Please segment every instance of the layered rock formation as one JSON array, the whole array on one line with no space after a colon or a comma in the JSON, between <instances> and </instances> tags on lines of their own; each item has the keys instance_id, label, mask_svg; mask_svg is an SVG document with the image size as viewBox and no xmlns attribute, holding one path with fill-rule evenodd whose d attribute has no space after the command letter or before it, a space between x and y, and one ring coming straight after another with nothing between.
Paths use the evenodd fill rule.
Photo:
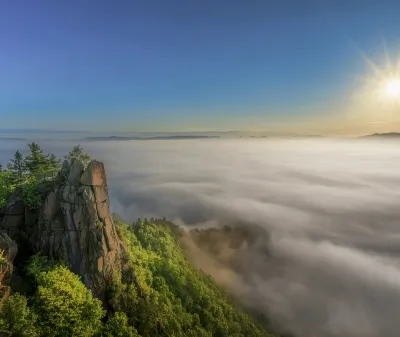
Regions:
<instances>
[{"instance_id":1,"label":"layered rock formation","mask_svg":"<svg viewBox=\"0 0 400 337\"><path fill-rule=\"evenodd\" d=\"M3 221L2 219L1 227L9 236L16 240L17 240L21 233L26 233L27 229L25 225L25 206L21 194L21 190L17 189L11 193L6 205L2 211Z\"/></svg>"},{"instance_id":2,"label":"layered rock formation","mask_svg":"<svg viewBox=\"0 0 400 337\"><path fill-rule=\"evenodd\" d=\"M30 210L25 207L18 191L13 194L4 211L4 217L0 227L20 244L24 245L29 241L29 246L24 249L31 249L35 252L40 251L44 254L58 260L63 260L72 271L80 275L84 283L99 297L103 297L106 283L112 270L119 263L123 248L122 244L119 238L110 212L107 182L103 163L96 161L92 161L85 170L81 161L74 160L64 162L56 184L47 195L42 206L36 210Z\"/></svg>"}]
</instances>

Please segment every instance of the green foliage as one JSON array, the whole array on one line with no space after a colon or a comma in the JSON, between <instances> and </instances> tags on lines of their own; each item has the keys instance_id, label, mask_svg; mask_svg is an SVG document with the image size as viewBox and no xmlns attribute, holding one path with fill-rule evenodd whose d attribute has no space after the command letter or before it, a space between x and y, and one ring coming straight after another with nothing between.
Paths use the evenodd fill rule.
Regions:
<instances>
[{"instance_id":1,"label":"green foliage","mask_svg":"<svg viewBox=\"0 0 400 337\"><path fill-rule=\"evenodd\" d=\"M0 268L5 266L8 265L9 262L8 261L4 256L4 250L2 249L0 249Z\"/></svg>"},{"instance_id":2,"label":"green foliage","mask_svg":"<svg viewBox=\"0 0 400 337\"><path fill-rule=\"evenodd\" d=\"M10 193L14 190L16 186L12 184L11 183L11 176L10 172L6 170L2 170L1 172L0 170L0 207L1 207L6 204L7 201Z\"/></svg>"},{"instance_id":3,"label":"green foliage","mask_svg":"<svg viewBox=\"0 0 400 337\"><path fill-rule=\"evenodd\" d=\"M177 239L176 227L164 220L138 220L132 227L117 222L117 230L127 249L128 261L127 268L122 271L120 280L116 280L110 288L110 304L115 310L126 313L129 323L134 325L139 333L144 337L157 336L237 336L274 336L262 329L248 316L235 307L227 296L215 285L210 277L202 274L190 265L183 252Z\"/></svg>"},{"instance_id":4,"label":"green foliage","mask_svg":"<svg viewBox=\"0 0 400 337\"><path fill-rule=\"evenodd\" d=\"M35 337L39 336L38 330L35 325L37 317L29 308L27 304L27 299L22 295L16 293L8 298L3 304L0 313L0 330L9 332L12 336L19 337Z\"/></svg>"},{"instance_id":5,"label":"green foliage","mask_svg":"<svg viewBox=\"0 0 400 337\"><path fill-rule=\"evenodd\" d=\"M105 313L99 300L94 298L91 293L80 280L78 276L73 273L63 266L58 266L49 271L40 273L37 277L38 286L34 301L34 307L39 317L38 324L43 336L80 336L87 337L96 335L100 331L102 324L101 319L104 317Z\"/></svg>"},{"instance_id":6,"label":"green foliage","mask_svg":"<svg viewBox=\"0 0 400 337\"><path fill-rule=\"evenodd\" d=\"M55 154L44 154L42 149L37 143L34 142L28 145L30 152L26 158L25 163L26 167L32 175L40 179L44 179L53 177L55 173L60 169L60 160L56 158Z\"/></svg>"},{"instance_id":7,"label":"green foliage","mask_svg":"<svg viewBox=\"0 0 400 337\"><path fill-rule=\"evenodd\" d=\"M125 313L120 312L116 312L111 318L109 318L103 329L102 337L140 337L136 329L128 324L128 319Z\"/></svg>"},{"instance_id":8,"label":"green foliage","mask_svg":"<svg viewBox=\"0 0 400 337\"><path fill-rule=\"evenodd\" d=\"M24 198L30 208L35 208L40 201L39 195L36 192L36 186L45 181L53 180L60 168L60 162L54 154L44 154L43 151L37 143L28 144L30 152L25 158L19 150L15 152L14 156L7 165L7 169L4 171L2 165L0 171L0 206L4 205L6 202L10 193L17 187L23 187ZM29 186L25 185L29 182Z\"/></svg>"},{"instance_id":9,"label":"green foliage","mask_svg":"<svg viewBox=\"0 0 400 337\"><path fill-rule=\"evenodd\" d=\"M66 157L64 158L68 160L77 159L82 162L85 168L86 167L92 159L89 154L88 154L84 152L82 147L78 144L76 147L75 145Z\"/></svg>"},{"instance_id":10,"label":"green foliage","mask_svg":"<svg viewBox=\"0 0 400 337\"><path fill-rule=\"evenodd\" d=\"M131 226L116 220L118 233L124 243L126 255L123 262L123 268L116 268L113 272L112 281L107 290L108 321L105 317L105 313L99 300L95 299L79 278L59 262L53 261L39 254L32 257L25 269L26 274L32 281L36 288L34 295L29 299L30 307L25 296L15 294L5 301L0 311L0 329L10 332L14 336L98 336L109 337L113 336L154 337L187 337L265 337L274 335L265 331L248 316L235 306L227 295L216 286L210 277L201 273L188 262L177 239L177 227L164 220L148 219L138 221ZM10 193L17 187L21 189L23 199L28 208L35 209L43 201L38 191L51 184L46 182L53 178L60 167L59 160L52 154L45 154L38 144L30 143L28 156L24 159L21 152L17 151L5 170L0 167L0 206L5 203ZM78 144L68 155L67 159L77 158L86 166L91 159ZM2 262L0 253L0 267Z\"/></svg>"},{"instance_id":11,"label":"green foliage","mask_svg":"<svg viewBox=\"0 0 400 337\"><path fill-rule=\"evenodd\" d=\"M35 209L39 207L41 203L41 196L39 192L38 191L38 184L37 180L33 177L31 177L26 183L22 185L22 197L25 205L30 209Z\"/></svg>"},{"instance_id":12,"label":"green foliage","mask_svg":"<svg viewBox=\"0 0 400 337\"><path fill-rule=\"evenodd\" d=\"M27 276L36 282L36 281L38 277L41 273L50 271L56 267L58 266L62 266L64 265L61 261L57 261L49 258L50 257L45 256L40 253L38 253L32 256L31 256L25 268L25 272Z\"/></svg>"},{"instance_id":13,"label":"green foliage","mask_svg":"<svg viewBox=\"0 0 400 337\"><path fill-rule=\"evenodd\" d=\"M35 209L41 201L40 196L37 192L37 186L44 182L54 181L58 171L60 170L60 161L53 153L45 154L41 147L36 142L28 144L29 150L28 154L25 158L18 149L7 165L6 171L0 164L0 208L5 204L11 192L18 187L22 187L24 200L30 209ZM90 162L91 158L86 152L85 154L79 144L72 149L72 151L65 157L69 159L76 158L82 161L85 166Z\"/></svg>"},{"instance_id":14,"label":"green foliage","mask_svg":"<svg viewBox=\"0 0 400 337\"><path fill-rule=\"evenodd\" d=\"M264 331L248 316L235 307L227 296L215 285L210 277L202 274L190 265L182 252L176 233L176 227L164 220L140 220L132 227L117 221L117 230L126 247L125 269L115 270L114 277L107 294L110 317L102 324L105 314L100 301L94 298L78 277L58 262L39 254L32 256L25 270L26 275L34 279L37 287L30 309L24 296L14 295L6 302L0 314L0 328L17 336L81 336L114 337L125 336L138 337L163 336L215 337L234 336L265 337L273 335Z\"/></svg>"},{"instance_id":15,"label":"green foliage","mask_svg":"<svg viewBox=\"0 0 400 337\"><path fill-rule=\"evenodd\" d=\"M14 154L14 158L9 161L11 162L7 164L7 169L9 172L9 180L10 184L14 185L18 185L22 184L27 173L26 170L26 165L25 160L22 154L18 149Z\"/></svg>"}]
</instances>

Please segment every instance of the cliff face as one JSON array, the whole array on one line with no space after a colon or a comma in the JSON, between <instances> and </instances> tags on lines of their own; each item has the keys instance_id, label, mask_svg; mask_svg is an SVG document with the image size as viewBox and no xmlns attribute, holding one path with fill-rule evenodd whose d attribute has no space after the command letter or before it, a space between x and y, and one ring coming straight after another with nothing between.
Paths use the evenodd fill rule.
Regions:
<instances>
[{"instance_id":1,"label":"cliff face","mask_svg":"<svg viewBox=\"0 0 400 337\"><path fill-rule=\"evenodd\" d=\"M81 162L73 159L71 162L65 161L62 167L58 181L51 191L47 193L43 204L39 209L31 210L25 206L18 192L13 194L4 211L4 216L1 226L19 245L30 245L24 249L31 249L34 253L39 251L55 259L65 261L70 269L81 276L84 283L99 297L103 297L106 283L112 269L118 266L123 249L122 244L118 236L109 208L109 202L107 182L103 163L96 161L92 161L85 170Z\"/></svg>"},{"instance_id":2,"label":"cliff face","mask_svg":"<svg viewBox=\"0 0 400 337\"><path fill-rule=\"evenodd\" d=\"M8 297L10 292L10 287L9 287L13 270L13 261L18 251L18 248L15 242L8 237L8 235L3 232L0 232L0 250L1 254L0 265L0 303Z\"/></svg>"},{"instance_id":3,"label":"cliff face","mask_svg":"<svg viewBox=\"0 0 400 337\"><path fill-rule=\"evenodd\" d=\"M30 231L25 224L25 206L21 194L21 190L17 189L11 193L7 203L2 212L3 219L1 223L1 228L12 238L20 242L25 240L21 236Z\"/></svg>"}]
</instances>

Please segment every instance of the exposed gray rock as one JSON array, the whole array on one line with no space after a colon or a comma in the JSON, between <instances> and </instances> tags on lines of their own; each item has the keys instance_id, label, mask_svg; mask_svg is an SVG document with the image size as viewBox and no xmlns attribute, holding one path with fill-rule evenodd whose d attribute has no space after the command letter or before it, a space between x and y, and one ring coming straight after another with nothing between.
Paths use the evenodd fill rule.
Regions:
<instances>
[{"instance_id":1,"label":"exposed gray rock","mask_svg":"<svg viewBox=\"0 0 400 337\"><path fill-rule=\"evenodd\" d=\"M98 186L107 187L106 175L105 174L104 164L95 160L91 162L90 162L88 166L85 170L82 176L80 181L82 185L91 186Z\"/></svg>"},{"instance_id":2,"label":"exposed gray rock","mask_svg":"<svg viewBox=\"0 0 400 337\"><path fill-rule=\"evenodd\" d=\"M67 263L71 270L81 276L84 283L93 290L96 295L100 297L104 295L105 286L111 271L119 262L123 247L116 230L110 211L106 177L103 163L95 161L91 162L82 174L82 164L78 161L73 161L68 165L64 162L61 176L68 177L47 196L42 208L30 242L35 249L55 259L62 259Z\"/></svg>"},{"instance_id":3,"label":"exposed gray rock","mask_svg":"<svg viewBox=\"0 0 400 337\"><path fill-rule=\"evenodd\" d=\"M80 181L84 168L83 164L77 159L73 158L75 159L72 159L69 171L68 178L68 182L73 185L79 185Z\"/></svg>"},{"instance_id":4,"label":"exposed gray rock","mask_svg":"<svg viewBox=\"0 0 400 337\"><path fill-rule=\"evenodd\" d=\"M45 201L44 208L44 217L49 220L53 220L55 216L56 216L60 209L60 202L58 198L57 197L57 189L56 191L49 194Z\"/></svg>"},{"instance_id":5,"label":"exposed gray rock","mask_svg":"<svg viewBox=\"0 0 400 337\"><path fill-rule=\"evenodd\" d=\"M7 215L19 215L24 213L25 209L25 207L23 201L21 197L21 192L19 189L15 189L17 190L13 191L8 199L7 203L4 209L4 214Z\"/></svg>"},{"instance_id":6,"label":"exposed gray rock","mask_svg":"<svg viewBox=\"0 0 400 337\"><path fill-rule=\"evenodd\" d=\"M25 226L25 206L21 196L21 191L18 189L11 194L6 205L3 210L4 216L1 225L1 229L3 229L11 238L16 239L20 230Z\"/></svg>"},{"instance_id":7,"label":"exposed gray rock","mask_svg":"<svg viewBox=\"0 0 400 337\"><path fill-rule=\"evenodd\" d=\"M5 232L1 231L0 232L0 250L3 251L3 256L8 262L12 264L15 257L17 255L18 249L16 242L11 239Z\"/></svg>"},{"instance_id":8,"label":"exposed gray rock","mask_svg":"<svg viewBox=\"0 0 400 337\"><path fill-rule=\"evenodd\" d=\"M68 180L70 168L70 164L68 160L64 160L60 173L62 182L63 181Z\"/></svg>"},{"instance_id":9,"label":"exposed gray rock","mask_svg":"<svg viewBox=\"0 0 400 337\"><path fill-rule=\"evenodd\" d=\"M2 210L2 222L0 218L0 227L22 247L21 254L27 258L34 251L41 251L46 255L58 260L64 260L71 270L81 276L83 282L100 298L104 296L105 287L110 276L113 268L118 268L123 252L123 245L119 238L111 215L106 177L103 163L93 160L84 171L80 160L74 160L70 162L66 160L55 182L50 182L40 185L40 195L46 196L43 204L37 209L30 209L24 205L21 195L21 190L17 190L12 193L6 205ZM15 257L16 252L9 243L10 260ZM0 232L0 250L2 241L7 243L8 236L4 233L4 239Z\"/></svg>"}]
</instances>

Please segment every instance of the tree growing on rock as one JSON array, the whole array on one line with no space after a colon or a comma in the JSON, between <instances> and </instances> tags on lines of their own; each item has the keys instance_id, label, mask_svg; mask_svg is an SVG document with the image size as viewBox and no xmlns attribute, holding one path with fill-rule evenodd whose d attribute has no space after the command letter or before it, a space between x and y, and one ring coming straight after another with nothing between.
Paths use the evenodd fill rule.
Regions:
<instances>
[{"instance_id":1,"label":"tree growing on rock","mask_svg":"<svg viewBox=\"0 0 400 337\"><path fill-rule=\"evenodd\" d=\"M56 158L55 154L44 154L40 146L37 143L33 142L30 144L28 144L30 151L29 155L26 157L25 162L26 168L29 170L30 174L38 178L42 178L47 176L51 176L60 169L60 160Z\"/></svg>"},{"instance_id":2,"label":"tree growing on rock","mask_svg":"<svg viewBox=\"0 0 400 337\"><path fill-rule=\"evenodd\" d=\"M9 161L11 162L7 164L7 169L9 172L11 182L9 183L16 185L17 185L21 184L26 176L26 163L24 158L22 154L18 149L14 154L14 158Z\"/></svg>"},{"instance_id":3,"label":"tree growing on rock","mask_svg":"<svg viewBox=\"0 0 400 337\"><path fill-rule=\"evenodd\" d=\"M10 193L15 187L15 185L11 184L10 181L10 173L6 170L2 170L0 173L0 207L1 207L6 203Z\"/></svg>"},{"instance_id":4,"label":"tree growing on rock","mask_svg":"<svg viewBox=\"0 0 400 337\"><path fill-rule=\"evenodd\" d=\"M66 157L65 155L65 159L69 160L76 159L80 161L84 165L85 169L89 163L92 159L90 155L88 153L84 152L82 147L78 144L76 147L75 145Z\"/></svg>"}]
</instances>

